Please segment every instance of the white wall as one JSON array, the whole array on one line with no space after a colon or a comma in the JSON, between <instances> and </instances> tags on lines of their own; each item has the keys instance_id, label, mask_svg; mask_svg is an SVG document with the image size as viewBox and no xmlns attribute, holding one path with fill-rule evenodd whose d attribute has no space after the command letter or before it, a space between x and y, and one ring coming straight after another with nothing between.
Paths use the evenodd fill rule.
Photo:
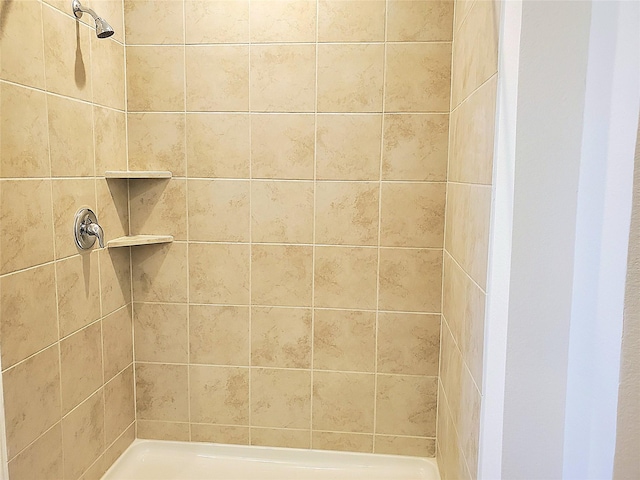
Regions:
<instances>
[{"instance_id":1,"label":"white wall","mask_svg":"<svg viewBox=\"0 0 640 480\"><path fill-rule=\"evenodd\" d=\"M616 423L607 421L615 411L617 373L611 373L621 346L619 337L629 221L631 174L635 133L640 94L637 44L629 33L639 28L633 13L636 2L505 1L502 28L497 144L494 183L497 202L494 209L488 295L485 373L479 477L489 479L610 478ZM596 369L590 368L588 358L595 358ZM520 35L507 43L504 38ZM591 391L591 399L580 395ZM629 111L636 111L630 122Z\"/></svg>"}]
</instances>

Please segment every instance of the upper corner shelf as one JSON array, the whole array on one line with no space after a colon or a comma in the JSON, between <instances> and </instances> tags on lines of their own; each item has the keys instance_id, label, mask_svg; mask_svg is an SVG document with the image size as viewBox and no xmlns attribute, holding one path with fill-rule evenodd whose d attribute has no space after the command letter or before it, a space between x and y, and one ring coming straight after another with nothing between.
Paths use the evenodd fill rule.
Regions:
<instances>
[{"instance_id":1,"label":"upper corner shelf","mask_svg":"<svg viewBox=\"0 0 640 480\"><path fill-rule=\"evenodd\" d=\"M105 171L105 178L124 179L158 179L171 178L173 173L169 171Z\"/></svg>"}]
</instances>

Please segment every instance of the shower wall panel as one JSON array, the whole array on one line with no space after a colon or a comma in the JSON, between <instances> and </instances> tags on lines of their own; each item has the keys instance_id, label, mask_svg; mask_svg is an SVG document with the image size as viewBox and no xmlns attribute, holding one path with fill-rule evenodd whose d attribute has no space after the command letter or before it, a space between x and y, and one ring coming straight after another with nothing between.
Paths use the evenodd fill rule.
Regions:
<instances>
[{"instance_id":1,"label":"shower wall panel","mask_svg":"<svg viewBox=\"0 0 640 480\"><path fill-rule=\"evenodd\" d=\"M463 479L476 478L477 473L483 362L484 323L490 214L497 71L498 27L499 3L492 0L477 0L470 2L456 1L453 41L451 121L444 257L443 310L438 419L438 460L441 474L444 479Z\"/></svg>"},{"instance_id":2,"label":"shower wall panel","mask_svg":"<svg viewBox=\"0 0 640 480\"><path fill-rule=\"evenodd\" d=\"M434 456L439 362L445 204L450 104L453 13L452 1L309 1L305 0L167 1L157 2L125 0L129 166L133 169L169 169L175 174L171 180L130 184L132 233L166 233L176 237L172 245L137 248L132 253L138 437Z\"/></svg>"},{"instance_id":3,"label":"shower wall panel","mask_svg":"<svg viewBox=\"0 0 640 480\"><path fill-rule=\"evenodd\" d=\"M126 132L123 18L122 1L102 1L94 7L113 24L117 33L111 39L97 40L92 26L74 20L68 1L4 0L0 4L0 341L9 472L11 480L99 478L134 438L134 385L132 342L130 260L128 251L97 249L80 254L75 245L72 229L74 214L82 204L93 208L109 236L123 235L128 229L126 184L110 184L104 180L105 169L126 169Z\"/></svg>"}]
</instances>

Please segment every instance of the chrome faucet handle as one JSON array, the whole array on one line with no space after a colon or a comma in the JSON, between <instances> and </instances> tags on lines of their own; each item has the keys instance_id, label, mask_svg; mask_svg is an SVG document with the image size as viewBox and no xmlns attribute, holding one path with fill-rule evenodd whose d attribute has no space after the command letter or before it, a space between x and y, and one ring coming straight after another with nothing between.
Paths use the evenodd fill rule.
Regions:
<instances>
[{"instance_id":1,"label":"chrome faucet handle","mask_svg":"<svg viewBox=\"0 0 640 480\"><path fill-rule=\"evenodd\" d=\"M98 240L100 247L104 249L104 242L103 237L104 235L102 227L96 223L90 223L82 225L81 229L84 228L84 230L87 234L95 236Z\"/></svg>"},{"instance_id":2,"label":"chrome faucet handle","mask_svg":"<svg viewBox=\"0 0 640 480\"><path fill-rule=\"evenodd\" d=\"M94 212L87 208L82 208L75 214L74 228L74 232L76 244L80 249L90 249L95 243L96 238L98 239L100 247L104 249L104 232L98 223L97 218Z\"/></svg>"}]
</instances>

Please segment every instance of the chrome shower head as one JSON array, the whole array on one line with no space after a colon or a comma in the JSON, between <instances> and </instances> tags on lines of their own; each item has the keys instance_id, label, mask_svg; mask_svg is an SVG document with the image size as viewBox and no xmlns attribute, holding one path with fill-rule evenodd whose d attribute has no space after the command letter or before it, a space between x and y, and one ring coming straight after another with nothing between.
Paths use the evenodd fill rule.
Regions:
<instances>
[{"instance_id":1,"label":"chrome shower head","mask_svg":"<svg viewBox=\"0 0 640 480\"><path fill-rule=\"evenodd\" d=\"M96 33L98 38L108 38L114 34L114 30L107 21L100 17L95 19Z\"/></svg>"},{"instance_id":2,"label":"chrome shower head","mask_svg":"<svg viewBox=\"0 0 640 480\"><path fill-rule=\"evenodd\" d=\"M94 19L95 23L96 34L98 38L107 38L113 35L114 31L113 29L106 20L96 14L91 8L83 7L79 0L72 0L72 8L74 15L78 19L82 17L83 13L87 13L91 15Z\"/></svg>"}]
</instances>

